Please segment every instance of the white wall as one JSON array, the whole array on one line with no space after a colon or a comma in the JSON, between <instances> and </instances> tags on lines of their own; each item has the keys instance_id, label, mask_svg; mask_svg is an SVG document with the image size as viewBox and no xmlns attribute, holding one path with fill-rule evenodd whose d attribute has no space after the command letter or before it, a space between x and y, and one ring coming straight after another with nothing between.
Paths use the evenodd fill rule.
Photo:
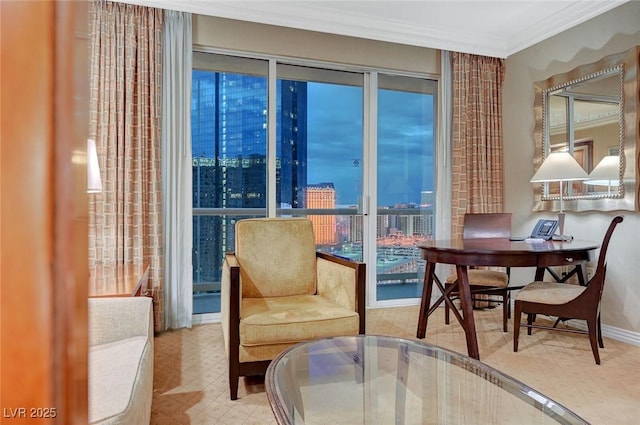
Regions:
<instances>
[{"instance_id":1,"label":"white wall","mask_svg":"<svg viewBox=\"0 0 640 425\"><path fill-rule=\"evenodd\" d=\"M556 216L552 213L533 213L533 187L528 181L533 174L534 82L547 79L550 75L566 72L580 65L597 61L607 55L624 51L640 43L640 2L633 1L512 56L506 60L506 76L504 94L505 181L506 211L513 211L513 234L526 235L539 218ZM436 50L252 23L199 15L194 15L193 41L195 45L224 49L357 65L439 74L440 53ZM640 242L640 213L625 211L625 221L621 224L610 245L608 275L604 296L602 317L605 326L640 335ZM567 212L566 231L578 238L600 241L613 213L586 212L578 214ZM527 269L514 269L512 277L514 284L525 283L531 280L534 271Z\"/></svg>"},{"instance_id":2,"label":"white wall","mask_svg":"<svg viewBox=\"0 0 640 425\"><path fill-rule=\"evenodd\" d=\"M534 203L533 188L529 180L534 172L533 165L534 147L533 134L535 121L533 113L534 95L534 82L544 80L555 74L567 72L580 65L591 63L611 54L622 52L640 43L640 2L634 1L625 4L602 15L507 58L504 91L504 132L505 166L505 208L513 213L513 234L526 235L539 218L555 218L555 213L533 213L532 208ZM612 238L608 253L608 267L602 307L603 325L614 333L619 331L640 334L640 213L631 211L617 212L592 212L572 213L568 211L564 231L576 238L601 241L605 230L614 214L622 214L626 218L618 227ZM520 269L512 271L512 284L527 283L532 277L532 270Z\"/></svg>"},{"instance_id":3,"label":"white wall","mask_svg":"<svg viewBox=\"0 0 640 425\"><path fill-rule=\"evenodd\" d=\"M440 56L438 50L379 41L274 26L201 15L193 15L193 46L205 46L236 51L329 62L374 68L391 69L410 72L424 73L440 75Z\"/></svg>"}]
</instances>

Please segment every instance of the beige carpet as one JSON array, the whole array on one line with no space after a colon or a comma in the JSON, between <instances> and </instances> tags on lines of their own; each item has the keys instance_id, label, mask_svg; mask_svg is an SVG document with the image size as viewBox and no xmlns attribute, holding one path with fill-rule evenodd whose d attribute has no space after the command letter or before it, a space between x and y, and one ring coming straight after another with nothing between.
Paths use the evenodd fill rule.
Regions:
<instances>
[{"instance_id":1,"label":"beige carpet","mask_svg":"<svg viewBox=\"0 0 640 425\"><path fill-rule=\"evenodd\" d=\"M605 338L605 348L599 351L603 363L599 366L594 362L587 336L538 330L531 336L521 331L519 353L512 351L512 322L508 334L501 331L501 308L496 309L476 311L476 322L481 360L528 385L567 407L594 425L631 425L640 423L640 348ZM220 324L197 325L193 329L165 332L155 338L155 360L154 393L151 424L193 424L257 425L276 424L266 397L261 379L240 379L239 400L229 401L226 359L224 351ZM417 307L373 309L367 311L367 333L415 339L418 311ZM443 309L439 309L430 319L424 341L466 354L466 345L463 331L454 319L451 325L444 325Z\"/></svg>"}]
</instances>

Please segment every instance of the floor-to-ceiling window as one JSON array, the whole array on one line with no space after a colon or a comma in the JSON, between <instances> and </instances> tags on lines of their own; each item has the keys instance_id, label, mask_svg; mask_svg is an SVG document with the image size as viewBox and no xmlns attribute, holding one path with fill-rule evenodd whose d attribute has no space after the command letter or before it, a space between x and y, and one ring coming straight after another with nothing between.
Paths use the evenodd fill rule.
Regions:
<instances>
[{"instance_id":1,"label":"floor-to-ceiling window","mask_svg":"<svg viewBox=\"0 0 640 425\"><path fill-rule=\"evenodd\" d=\"M267 196L267 176L266 172L267 154L267 77L268 65L266 61L200 53L194 53L194 61L191 116L192 124L193 191L193 278L194 314L220 312L220 283L223 254L234 249L234 228L236 220L247 217L266 216Z\"/></svg>"},{"instance_id":2,"label":"floor-to-ceiling window","mask_svg":"<svg viewBox=\"0 0 640 425\"><path fill-rule=\"evenodd\" d=\"M193 156L193 238L194 314L218 313L221 264L224 252L234 250L234 223L243 217L270 216L306 216L312 220L319 250L368 262L369 301L374 302L420 297L421 284L419 251L414 244L433 236L434 192L434 141L435 81L422 77L396 75L367 70L331 69L297 63L283 63L274 59L242 58L198 51L194 56L192 110ZM275 123L275 129L270 138L269 123ZM269 112L269 104L275 105L275 112ZM366 131L373 124L378 131ZM370 96L372 83L376 94Z\"/></svg>"},{"instance_id":3,"label":"floor-to-ceiling window","mask_svg":"<svg viewBox=\"0 0 640 425\"><path fill-rule=\"evenodd\" d=\"M362 214L357 205L362 198L363 174L362 162L364 130L363 117L363 99L364 73L280 64L277 68L278 96L278 110L282 117L278 122L277 141L277 159L281 165L278 182L278 215L306 216L312 221L318 249L362 261L362 247L363 237ZM292 163L298 172L291 172L284 166ZM293 99L289 93L295 90L299 94ZM288 201L296 196L295 202Z\"/></svg>"},{"instance_id":4,"label":"floor-to-ceiling window","mask_svg":"<svg viewBox=\"0 0 640 425\"><path fill-rule=\"evenodd\" d=\"M425 265L421 258L417 243L431 239L434 233L435 169L434 159L435 141L436 82L432 80L380 73L377 79L377 168L376 200L377 210L376 237L376 301L415 298L421 297Z\"/></svg>"}]
</instances>

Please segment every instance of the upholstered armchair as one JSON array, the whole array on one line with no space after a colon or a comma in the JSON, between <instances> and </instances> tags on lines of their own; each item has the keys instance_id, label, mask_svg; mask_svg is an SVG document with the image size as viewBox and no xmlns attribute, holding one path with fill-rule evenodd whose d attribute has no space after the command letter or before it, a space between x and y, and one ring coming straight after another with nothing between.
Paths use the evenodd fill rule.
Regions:
<instances>
[{"instance_id":1,"label":"upholstered armchair","mask_svg":"<svg viewBox=\"0 0 640 425\"><path fill-rule=\"evenodd\" d=\"M236 223L235 252L226 254L223 269L221 295L222 325L229 365L229 377L230 399L237 399L239 376L263 375L272 359L289 346L304 341L326 337L365 334L365 264L316 251L312 221L302 218L259 218L240 220Z\"/></svg>"}]
</instances>

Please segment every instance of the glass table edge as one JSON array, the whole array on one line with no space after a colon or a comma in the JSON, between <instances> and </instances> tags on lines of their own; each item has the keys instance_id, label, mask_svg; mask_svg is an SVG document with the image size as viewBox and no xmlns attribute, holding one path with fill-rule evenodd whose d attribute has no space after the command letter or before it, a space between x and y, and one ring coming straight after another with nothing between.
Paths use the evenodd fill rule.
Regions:
<instances>
[{"instance_id":1,"label":"glass table edge","mask_svg":"<svg viewBox=\"0 0 640 425\"><path fill-rule=\"evenodd\" d=\"M499 382L507 385L499 385L506 391L524 401L533 401L540 410L546 408L550 418L561 424L574 425L591 425L588 421L582 418L562 404L543 394L519 380L487 364L463 354L432 344L421 341L397 337L381 335L358 335L356 336L342 336L321 338L297 343L289 347L283 351L271 361L265 374L265 388L268 400L278 424L285 425L295 425L293 419L289 416L288 411L282 403L283 394L277 383L276 375L278 367L281 363L281 359L305 347L333 340L355 341L359 339L373 339L384 342L386 346L393 347L398 346L393 344L405 344L422 349L426 349L431 357L435 352L446 356L448 362L464 369L479 376L495 385ZM495 382L478 372L486 372L489 376L497 378ZM561 411L559 413L554 407Z\"/></svg>"}]
</instances>

